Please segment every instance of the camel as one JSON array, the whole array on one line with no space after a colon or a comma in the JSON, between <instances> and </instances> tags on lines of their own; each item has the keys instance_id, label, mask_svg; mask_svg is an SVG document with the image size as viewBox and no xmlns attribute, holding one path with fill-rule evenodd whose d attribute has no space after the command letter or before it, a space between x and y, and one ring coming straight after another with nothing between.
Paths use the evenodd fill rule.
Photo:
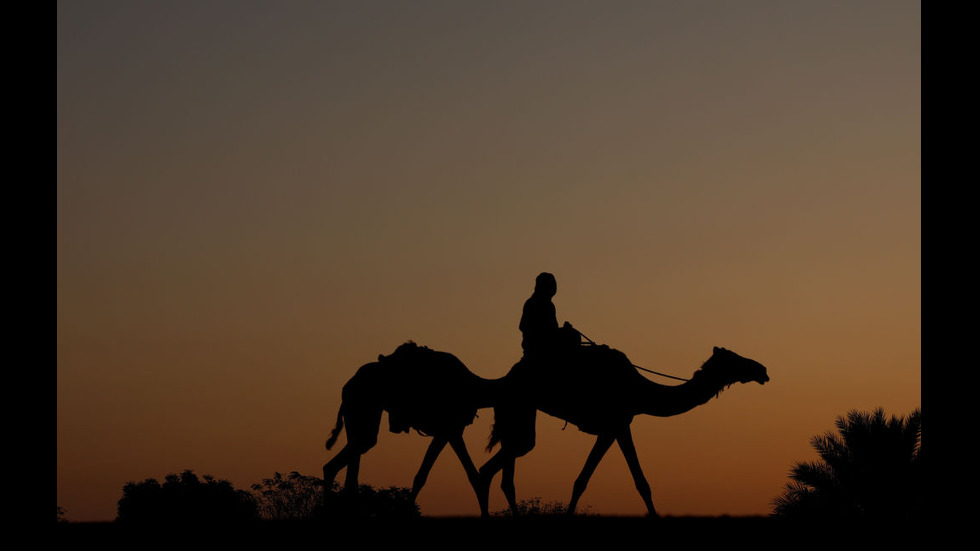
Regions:
<instances>
[{"instance_id":1,"label":"camel","mask_svg":"<svg viewBox=\"0 0 980 551\"><path fill-rule=\"evenodd\" d=\"M464 428L473 422L478 409L492 406L497 382L476 376L457 358L451 354L432 350L409 341L401 345L389 356L380 355L378 361L363 365L344 386L336 425L326 443L327 451L332 448L341 430L345 429L347 440L345 446L323 466L324 492L328 492L340 470L346 467L344 491L347 495L357 490L360 457L376 445L383 410L388 412L390 431L395 433L415 431L433 437L413 482L411 498L413 504L425 483L432 466L447 443L451 446L462 464L471 485L476 492L479 474L467 451L463 438Z\"/></svg>"},{"instance_id":2,"label":"camel","mask_svg":"<svg viewBox=\"0 0 980 551\"><path fill-rule=\"evenodd\" d=\"M544 362L521 359L502 379L510 383L505 387L506 395L495 407L495 417L488 452L499 442L502 448L480 468L478 495L482 516L487 516L491 481L497 472L503 471L501 487L513 512L517 511L514 483L515 460L533 449L535 416L537 409L576 425L581 431L598 436L580 474L575 481L567 512L573 515L577 504L598 464L613 442L617 442L625 458L637 489L651 517L659 516L653 504L650 486L642 473L630 428L633 417L643 414L664 417L679 415L707 402L733 383L757 382L764 385L769 379L766 368L762 364L722 348L714 347L712 355L686 383L672 386L657 384L644 377L622 352L603 345L582 346Z\"/></svg>"}]
</instances>

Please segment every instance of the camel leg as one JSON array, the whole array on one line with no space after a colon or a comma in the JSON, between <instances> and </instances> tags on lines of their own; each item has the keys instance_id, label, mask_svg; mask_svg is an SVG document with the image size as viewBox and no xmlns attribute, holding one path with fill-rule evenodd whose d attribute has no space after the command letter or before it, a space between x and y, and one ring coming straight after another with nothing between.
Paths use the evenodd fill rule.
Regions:
<instances>
[{"instance_id":1,"label":"camel leg","mask_svg":"<svg viewBox=\"0 0 980 551\"><path fill-rule=\"evenodd\" d=\"M481 516L489 517L489 493L493 477L502 470L501 488L514 515L518 514L518 506L516 498L515 475L516 458L524 455L528 450L518 450L524 453L516 454L510 449L503 447L479 469L476 489L481 510Z\"/></svg>"},{"instance_id":2,"label":"camel leg","mask_svg":"<svg viewBox=\"0 0 980 551\"><path fill-rule=\"evenodd\" d=\"M337 474L342 469L350 462L351 455L355 453L348 444L342 449L329 461L323 467L323 486L325 495L329 493L332 487Z\"/></svg>"},{"instance_id":3,"label":"camel leg","mask_svg":"<svg viewBox=\"0 0 980 551\"><path fill-rule=\"evenodd\" d=\"M411 501L414 504L418 495L425 483L428 475L437 458L447 443L446 439L438 437L434 437L427 449L421 466L414 479L411 494Z\"/></svg>"},{"instance_id":4,"label":"camel leg","mask_svg":"<svg viewBox=\"0 0 980 551\"><path fill-rule=\"evenodd\" d=\"M351 471L351 462L357 458L359 461L360 454L349 444L343 447L340 451L323 466L323 477L322 502L325 508L325 512L332 508L331 501L334 498L333 491L335 484L335 479L340 470L346 467L349 478ZM345 499L349 499L351 495L349 486L344 488ZM356 487L356 473L354 476L354 483ZM348 486L352 480L348 478Z\"/></svg>"},{"instance_id":5,"label":"camel leg","mask_svg":"<svg viewBox=\"0 0 980 551\"><path fill-rule=\"evenodd\" d=\"M500 450L478 470L478 483L474 486L477 492L481 510L481 516L485 517L489 516L488 504L491 482L496 473L502 471L501 487L513 515L518 515L518 506L516 498L516 488L514 483L516 459L504 450Z\"/></svg>"},{"instance_id":6,"label":"camel leg","mask_svg":"<svg viewBox=\"0 0 980 551\"><path fill-rule=\"evenodd\" d=\"M477 493L480 503L480 514L485 517L490 516L489 506L490 498L490 484L497 473L504 469L504 477L500 485L513 511L517 510L514 488L514 460L525 455L534 448L535 426L538 410L522 403L517 406L504 408L500 407L494 408L494 430L500 434L500 450L480 468L480 484Z\"/></svg>"},{"instance_id":7,"label":"camel leg","mask_svg":"<svg viewBox=\"0 0 980 551\"><path fill-rule=\"evenodd\" d=\"M503 471L501 487L513 514L517 514L516 490L514 480L516 458L508 450L502 449L479 469L477 492L481 510L481 516L489 517L489 492L492 480L497 472Z\"/></svg>"},{"instance_id":8,"label":"camel leg","mask_svg":"<svg viewBox=\"0 0 980 551\"><path fill-rule=\"evenodd\" d=\"M478 470L479 480L477 490L477 495L481 511L481 516L485 517L489 517L489 493L492 480L496 473L503 469L509 459L505 451L501 449Z\"/></svg>"},{"instance_id":9,"label":"camel leg","mask_svg":"<svg viewBox=\"0 0 980 551\"><path fill-rule=\"evenodd\" d=\"M341 469L348 466L352 458L359 455L350 445L346 445L330 460L323 465L323 501L325 504L330 497L330 493L333 489L334 481Z\"/></svg>"},{"instance_id":10,"label":"camel leg","mask_svg":"<svg viewBox=\"0 0 980 551\"><path fill-rule=\"evenodd\" d=\"M359 486L358 482L359 466L361 454L354 454L350 459L347 465L345 476L344 494L350 496L357 492Z\"/></svg>"},{"instance_id":11,"label":"camel leg","mask_svg":"<svg viewBox=\"0 0 980 551\"><path fill-rule=\"evenodd\" d=\"M633 477L635 485L643 500L648 510L648 516L655 517L659 516L654 507L652 500L651 488L642 472L634 444L629 426L616 438L626 460L630 471Z\"/></svg>"},{"instance_id":12,"label":"camel leg","mask_svg":"<svg viewBox=\"0 0 980 551\"><path fill-rule=\"evenodd\" d=\"M358 476L360 457L377 444L379 430L382 412L382 408L368 407L358 407L350 406L344 414L347 444L334 458L324 465L324 492L328 491L339 470L346 467L346 475L344 493L349 494L356 493L358 489Z\"/></svg>"},{"instance_id":13,"label":"camel leg","mask_svg":"<svg viewBox=\"0 0 980 551\"><path fill-rule=\"evenodd\" d=\"M480 484L480 475L471 458L466 447L461 433L449 439L449 443L459 459L467 476L467 478L474 490L479 500Z\"/></svg>"},{"instance_id":14,"label":"camel leg","mask_svg":"<svg viewBox=\"0 0 980 551\"><path fill-rule=\"evenodd\" d=\"M516 504L514 484L514 471L515 459L527 454L534 448L536 436L535 427L537 409L521 404L515 407L503 408L495 408L495 431L499 431L501 449L479 469L480 485L478 492L482 516L489 516L488 506L490 485L497 472L504 470L504 475L501 487L512 509L516 514Z\"/></svg>"},{"instance_id":15,"label":"camel leg","mask_svg":"<svg viewBox=\"0 0 980 551\"><path fill-rule=\"evenodd\" d=\"M574 514L577 504L597 466L616 438L606 434L599 434L595 443L580 474L574 483L572 496L568 506L567 514Z\"/></svg>"},{"instance_id":16,"label":"camel leg","mask_svg":"<svg viewBox=\"0 0 980 551\"><path fill-rule=\"evenodd\" d=\"M505 462L502 468L502 475L501 488L511 509L512 515L516 516L519 514L518 505L516 498L516 487L514 482L515 476L515 469L516 459L512 457L509 461Z\"/></svg>"}]
</instances>

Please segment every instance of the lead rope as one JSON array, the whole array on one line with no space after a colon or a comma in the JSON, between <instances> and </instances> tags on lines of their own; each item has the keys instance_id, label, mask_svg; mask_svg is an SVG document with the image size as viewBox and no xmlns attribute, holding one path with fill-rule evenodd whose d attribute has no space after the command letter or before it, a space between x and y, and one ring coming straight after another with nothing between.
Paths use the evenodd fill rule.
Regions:
<instances>
[{"instance_id":1,"label":"lead rope","mask_svg":"<svg viewBox=\"0 0 980 551\"><path fill-rule=\"evenodd\" d=\"M653 374L677 380L684 381L689 381L689 379L682 378L662 373L655 371L639 366L635 364L631 364L634 368ZM581 332L576 329L579 333L579 335L585 339L590 345L597 346L595 342Z\"/></svg>"}]
</instances>

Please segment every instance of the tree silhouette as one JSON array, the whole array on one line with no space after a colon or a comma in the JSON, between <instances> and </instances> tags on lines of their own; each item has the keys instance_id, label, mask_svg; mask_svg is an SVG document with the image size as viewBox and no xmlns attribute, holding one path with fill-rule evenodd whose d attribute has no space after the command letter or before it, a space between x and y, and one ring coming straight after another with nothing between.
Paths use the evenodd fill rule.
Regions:
<instances>
[{"instance_id":1,"label":"tree silhouette","mask_svg":"<svg viewBox=\"0 0 980 551\"><path fill-rule=\"evenodd\" d=\"M787 484L782 494L773 501L773 516L809 519L908 520L919 518L922 512L922 478L920 445L921 429L921 412L917 408L907 418L886 417L882 408L869 413L853 410L835 420L838 434L831 432L812 437L811 444L820 456L820 461L796 463L790 472L791 482Z\"/></svg>"},{"instance_id":2,"label":"tree silhouette","mask_svg":"<svg viewBox=\"0 0 980 551\"><path fill-rule=\"evenodd\" d=\"M185 470L180 475L168 474L163 485L151 477L139 483L129 482L123 487L123 496L119 501L116 521L123 524L168 524L174 526L187 525L240 523L258 520L258 510L254 497L247 491L235 489L230 482L205 475L203 482L190 470Z\"/></svg>"}]
</instances>

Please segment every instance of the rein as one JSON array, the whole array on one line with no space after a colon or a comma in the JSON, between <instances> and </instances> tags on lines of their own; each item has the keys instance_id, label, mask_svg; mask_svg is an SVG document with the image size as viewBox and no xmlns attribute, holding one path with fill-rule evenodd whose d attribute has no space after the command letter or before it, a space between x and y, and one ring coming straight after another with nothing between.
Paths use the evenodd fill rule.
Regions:
<instances>
[{"instance_id":1,"label":"rein","mask_svg":"<svg viewBox=\"0 0 980 551\"><path fill-rule=\"evenodd\" d=\"M637 365L636 364L632 364L635 368L649 373L658 375L664 377L682 381L689 381L689 379L669 375L651 370Z\"/></svg>"},{"instance_id":2,"label":"rein","mask_svg":"<svg viewBox=\"0 0 980 551\"><path fill-rule=\"evenodd\" d=\"M645 368L635 364L630 364L635 368L646 372L664 377L682 381L689 381L689 379L682 378L662 373ZM579 335L585 339L589 344L593 346L597 346L597 344L588 337L576 329L579 333Z\"/></svg>"}]
</instances>

